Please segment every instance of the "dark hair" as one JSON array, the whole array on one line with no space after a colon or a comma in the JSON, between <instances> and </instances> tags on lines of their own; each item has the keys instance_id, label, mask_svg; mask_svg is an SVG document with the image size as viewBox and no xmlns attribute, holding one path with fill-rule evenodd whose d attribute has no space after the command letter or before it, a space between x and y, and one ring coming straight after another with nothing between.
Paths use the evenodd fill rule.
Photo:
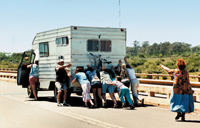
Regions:
<instances>
[{"instance_id":1,"label":"dark hair","mask_svg":"<svg viewBox=\"0 0 200 128\"><path fill-rule=\"evenodd\" d=\"M115 78L116 74L115 76L115 72L110 69L107 69L106 72L107 72L112 76L110 77Z\"/></svg>"},{"instance_id":2,"label":"dark hair","mask_svg":"<svg viewBox=\"0 0 200 128\"><path fill-rule=\"evenodd\" d=\"M131 70L131 68L127 63L126 68L130 68Z\"/></svg>"},{"instance_id":3,"label":"dark hair","mask_svg":"<svg viewBox=\"0 0 200 128\"><path fill-rule=\"evenodd\" d=\"M180 70L184 70L187 64L183 59L178 59L177 62L177 66Z\"/></svg>"},{"instance_id":4,"label":"dark hair","mask_svg":"<svg viewBox=\"0 0 200 128\"><path fill-rule=\"evenodd\" d=\"M116 76L116 79L121 82L121 77L120 76Z\"/></svg>"},{"instance_id":5,"label":"dark hair","mask_svg":"<svg viewBox=\"0 0 200 128\"><path fill-rule=\"evenodd\" d=\"M81 68L77 68L76 71L79 72L83 72L83 69Z\"/></svg>"},{"instance_id":6,"label":"dark hair","mask_svg":"<svg viewBox=\"0 0 200 128\"><path fill-rule=\"evenodd\" d=\"M38 66L39 61L37 60L35 60L35 64L37 64Z\"/></svg>"},{"instance_id":7,"label":"dark hair","mask_svg":"<svg viewBox=\"0 0 200 128\"><path fill-rule=\"evenodd\" d=\"M91 67L87 67L89 68L86 70L93 72L95 70Z\"/></svg>"}]
</instances>

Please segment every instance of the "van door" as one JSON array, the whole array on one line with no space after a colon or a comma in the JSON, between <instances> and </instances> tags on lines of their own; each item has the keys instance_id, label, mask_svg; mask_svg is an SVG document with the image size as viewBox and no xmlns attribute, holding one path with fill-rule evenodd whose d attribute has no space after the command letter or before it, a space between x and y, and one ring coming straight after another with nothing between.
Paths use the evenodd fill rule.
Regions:
<instances>
[{"instance_id":1,"label":"van door","mask_svg":"<svg viewBox=\"0 0 200 128\"><path fill-rule=\"evenodd\" d=\"M22 58L21 62L18 68L17 77L17 83L18 85L22 85L23 88L24 86L24 88L28 86L29 84L29 79L30 67L28 70L27 65L32 64L34 63L35 55L35 53L33 52L24 52Z\"/></svg>"}]
</instances>

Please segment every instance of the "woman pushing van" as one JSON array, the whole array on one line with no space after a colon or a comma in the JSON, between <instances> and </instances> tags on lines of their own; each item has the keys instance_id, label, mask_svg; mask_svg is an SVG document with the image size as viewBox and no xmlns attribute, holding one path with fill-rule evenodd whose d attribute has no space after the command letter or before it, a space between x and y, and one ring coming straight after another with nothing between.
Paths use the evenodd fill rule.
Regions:
<instances>
[{"instance_id":1,"label":"woman pushing van","mask_svg":"<svg viewBox=\"0 0 200 128\"><path fill-rule=\"evenodd\" d=\"M82 94L83 101L85 102L85 105L83 105L87 107L88 100L90 102L91 106L91 108L94 108L94 104L91 99L90 95L90 91L91 87L90 83L87 78L85 73L84 73L82 68L77 68L75 71L75 77L72 81L72 83L76 82L77 80L81 85L81 87L83 91Z\"/></svg>"}]
</instances>

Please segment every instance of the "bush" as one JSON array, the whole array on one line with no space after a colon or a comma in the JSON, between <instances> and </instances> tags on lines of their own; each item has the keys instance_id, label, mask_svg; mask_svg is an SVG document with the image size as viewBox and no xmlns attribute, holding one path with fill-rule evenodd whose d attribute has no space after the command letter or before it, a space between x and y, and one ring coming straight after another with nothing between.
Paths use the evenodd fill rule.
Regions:
<instances>
[{"instance_id":1,"label":"bush","mask_svg":"<svg viewBox=\"0 0 200 128\"><path fill-rule=\"evenodd\" d=\"M160 59L160 61L164 62L166 60L164 59Z\"/></svg>"},{"instance_id":2,"label":"bush","mask_svg":"<svg viewBox=\"0 0 200 128\"><path fill-rule=\"evenodd\" d=\"M164 80L167 80L167 77L166 76L162 76L163 81Z\"/></svg>"},{"instance_id":3,"label":"bush","mask_svg":"<svg viewBox=\"0 0 200 128\"><path fill-rule=\"evenodd\" d=\"M139 56L140 58L144 58L146 57L142 54L140 54Z\"/></svg>"},{"instance_id":4,"label":"bush","mask_svg":"<svg viewBox=\"0 0 200 128\"><path fill-rule=\"evenodd\" d=\"M135 72L138 73L142 73L143 68L140 66L136 68L135 67Z\"/></svg>"},{"instance_id":5,"label":"bush","mask_svg":"<svg viewBox=\"0 0 200 128\"><path fill-rule=\"evenodd\" d=\"M155 63L157 66L161 64L161 61L160 60L156 60Z\"/></svg>"},{"instance_id":6,"label":"bush","mask_svg":"<svg viewBox=\"0 0 200 128\"><path fill-rule=\"evenodd\" d=\"M126 57L129 58L131 57L127 54Z\"/></svg>"},{"instance_id":7,"label":"bush","mask_svg":"<svg viewBox=\"0 0 200 128\"><path fill-rule=\"evenodd\" d=\"M193 66L188 66L187 69L189 72L195 72L195 67Z\"/></svg>"}]
</instances>

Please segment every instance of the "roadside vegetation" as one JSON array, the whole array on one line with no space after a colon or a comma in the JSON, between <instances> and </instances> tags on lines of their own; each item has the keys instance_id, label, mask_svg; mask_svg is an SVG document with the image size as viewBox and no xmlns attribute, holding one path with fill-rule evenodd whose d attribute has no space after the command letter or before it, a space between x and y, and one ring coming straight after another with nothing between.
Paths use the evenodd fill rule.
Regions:
<instances>
[{"instance_id":1,"label":"roadside vegetation","mask_svg":"<svg viewBox=\"0 0 200 128\"><path fill-rule=\"evenodd\" d=\"M149 45L148 41L143 42L141 46L139 42L138 41L134 41L133 43L133 47L127 47L127 55L126 55L129 60L130 63L134 68L137 73L142 73L161 74L166 74L166 72L159 67L159 64L162 64L172 69L176 68L176 63L177 59L184 59L187 63L187 68L186 68L190 73L190 75L200 75L200 46L191 47L191 45L186 43L180 42L176 42L172 43L168 42L160 43L161 44L154 43L153 45ZM165 78L164 78L162 79L167 79Z\"/></svg>"},{"instance_id":2,"label":"roadside vegetation","mask_svg":"<svg viewBox=\"0 0 200 128\"><path fill-rule=\"evenodd\" d=\"M11 53L13 54L9 53L0 52L0 68L18 68L19 63L20 64L22 56L23 53Z\"/></svg>"},{"instance_id":3,"label":"roadside vegetation","mask_svg":"<svg viewBox=\"0 0 200 128\"><path fill-rule=\"evenodd\" d=\"M127 47L126 55L130 63L134 68L137 74L138 73L143 73L162 74L166 74L166 72L159 67L159 64L162 64L170 68L176 68L176 60L179 58L184 59L187 63L187 69L190 73L192 75L199 75L200 73L200 46L191 47L191 45L186 43L180 42L176 42L172 43L168 42L160 43L161 44L154 43L153 45L149 45L149 41L146 41L140 44L140 42L136 41L133 42L133 47ZM23 53L8 53L0 52L0 67L3 68L18 68L18 66L21 60L22 56Z\"/></svg>"}]
</instances>

